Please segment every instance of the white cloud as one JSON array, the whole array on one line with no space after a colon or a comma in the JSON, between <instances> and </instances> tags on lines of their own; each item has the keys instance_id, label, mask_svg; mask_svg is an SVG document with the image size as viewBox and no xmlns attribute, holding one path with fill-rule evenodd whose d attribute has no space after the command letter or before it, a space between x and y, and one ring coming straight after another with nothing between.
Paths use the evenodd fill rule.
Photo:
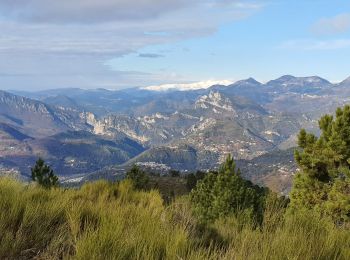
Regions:
<instances>
[{"instance_id":1,"label":"white cloud","mask_svg":"<svg viewBox=\"0 0 350 260\"><path fill-rule=\"evenodd\" d=\"M57 1L39 0L0 0L0 10L6 18L0 20L0 52L18 52L68 54L77 54L104 55L121 56L138 50L146 46L157 44L171 43L176 41L210 35L217 30L220 25L226 22L247 17L257 10L257 6L241 6L238 0L105 0L61 0ZM42 16L39 23L22 20L28 16ZM233 3L230 7L217 4L223 1ZM112 14L108 20L108 12L116 12L125 13L125 15ZM63 23L51 23L52 19L58 19ZM84 19L94 21L94 23L84 23ZM76 19L81 19L83 23L75 23ZM97 15L101 16L101 20L95 19ZM127 13L130 19L124 20ZM218 3L214 6L207 3ZM132 15L139 12L143 15ZM158 16L153 13L164 14Z\"/></svg>"},{"instance_id":2,"label":"white cloud","mask_svg":"<svg viewBox=\"0 0 350 260\"><path fill-rule=\"evenodd\" d=\"M325 39L323 40L315 38L316 39L302 39L290 40L282 43L279 47L285 49L290 49L310 51L315 51L334 50L350 48L350 39L345 38L331 39ZM324 18L319 20L311 26L311 32L317 35L322 35L337 34L347 32L350 28L350 13L344 13L328 18Z\"/></svg>"},{"instance_id":3,"label":"white cloud","mask_svg":"<svg viewBox=\"0 0 350 260\"><path fill-rule=\"evenodd\" d=\"M101 62L97 63L95 57L87 56L77 56L65 57L53 55L43 55L38 53L35 58L30 54L17 55L0 53L0 89L19 89L23 90L46 89L68 87L95 88L100 87L110 89L140 86L144 84L149 84L154 81L162 81L158 76L147 73L135 71L112 71L105 65Z\"/></svg>"},{"instance_id":4,"label":"white cloud","mask_svg":"<svg viewBox=\"0 0 350 260\"><path fill-rule=\"evenodd\" d=\"M168 12L172 12L188 6L194 5L199 1L195 0L188 1L184 0L0 0L0 12L5 16L14 18L19 20L35 22L69 23L73 22L92 23L110 21L150 19Z\"/></svg>"},{"instance_id":5,"label":"white cloud","mask_svg":"<svg viewBox=\"0 0 350 260\"><path fill-rule=\"evenodd\" d=\"M308 51L327 50L335 50L339 49L350 48L350 39L345 39L323 40L307 40L303 39L305 40L292 40L284 42L280 47L284 49L289 49L304 50Z\"/></svg>"},{"instance_id":6,"label":"white cloud","mask_svg":"<svg viewBox=\"0 0 350 260\"><path fill-rule=\"evenodd\" d=\"M258 9L262 7L260 2L248 0L156 0L0 0L0 15L17 20L29 22L44 23L94 23L116 21L123 21L153 19L168 13L173 13L183 9L203 7L215 8L220 7L240 9Z\"/></svg>"},{"instance_id":7,"label":"white cloud","mask_svg":"<svg viewBox=\"0 0 350 260\"><path fill-rule=\"evenodd\" d=\"M0 75L0 86L21 88L19 85L37 87L65 87L70 86L85 87L116 86L147 85L164 83L164 78L168 75L156 75L139 72L135 72L115 71L111 71L110 67L102 65L108 60L132 53L139 53L143 56L141 49L149 46L175 43L183 40L212 35L222 24L247 17L257 11L259 7L255 5L246 5L252 1L228 0L225 5L219 4L222 0L94 0L0 0L0 71L5 75L26 75L18 78ZM53 74L55 78L50 79Z\"/></svg>"},{"instance_id":8,"label":"white cloud","mask_svg":"<svg viewBox=\"0 0 350 260\"><path fill-rule=\"evenodd\" d=\"M202 81L190 83L182 83L166 84L156 85L144 87L142 89L157 91L165 91L174 89L182 91L190 90L205 89L211 87L209 86L218 85L229 85L233 83L233 81L229 80L208 80L206 81Z\"/></svg>"},{"instance_id":9,"label":"white cloud","mask_svg":"<svg viewBox=\"0 0 350 260\"><path fill-rule=\"evenodd\" d=\"M340 14L336 16L329 18L324 18L316 22L311 28L312 32L316 33L317 34L333 34L342 33L350 30L350 13L343 13L345 14Z\"/></svg>"}]
</instances>

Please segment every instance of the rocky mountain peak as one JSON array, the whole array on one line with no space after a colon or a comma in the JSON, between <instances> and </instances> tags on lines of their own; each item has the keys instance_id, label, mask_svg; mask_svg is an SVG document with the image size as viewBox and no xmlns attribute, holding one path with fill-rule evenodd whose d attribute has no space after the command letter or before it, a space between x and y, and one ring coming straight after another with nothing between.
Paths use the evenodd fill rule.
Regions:
<instances>
[{"instance_id":1,"label":"rocky mountain peak","mask_svg":"<svg viewBox=\"0 0 350 260\"><path fill-rule=\"evenodd\" d=\"M292 87L324 87L331 86L330 82L322 78L317 76L301 77L295 77L291 75L285 75L281 77L274 80L272 80L266 83L266 85L271 86Z\"/></svg>"},{"instance_id":2,"label":"rocky mountain peak","mask_svg":"<svg viewBox=\"0 0 350 260\"><path fill-rule=\"evenodd\" d=\"M233 84L236 85L244 85L242 84L247 85L261 85L261 83L253 78L251 76L250 78L243 80L238 81L235 83Z\"/></svg>"},{"instance_id":3,"label":"rocky mountain peak","mask_svg":"<svg viewBox=\"0 0 350 260\"><path fill-rule=\"evenodd\" d=\"M298 77L296 77L292 75L284 75L276 79L276 81L289 81L294 80Z\"/></svg>"},{"instance_id":4,"label":"rocky mountain peak","mask_svg":"<svg viewBox=\"0 0 350 260\"><path fill-rule=\"evenodd\" d=\"M211 90L208 95L204 95L199 97L195 104L195 108L208 109L212 109L214 113L219 113L220 110L229 111L234 111L233 106L232 108L232 103L229 99L224 97L220 92Z\"/></svg>"}]
</instances>

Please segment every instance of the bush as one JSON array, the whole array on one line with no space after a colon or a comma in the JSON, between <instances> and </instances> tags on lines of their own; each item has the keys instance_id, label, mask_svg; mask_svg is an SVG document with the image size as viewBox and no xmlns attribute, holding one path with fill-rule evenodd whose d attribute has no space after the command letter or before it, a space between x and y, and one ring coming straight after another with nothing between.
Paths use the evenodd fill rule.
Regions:
<instances>
[{"instance_id":1,"label":"bush","mask_svg":"<svg viewBox=\"0 0 350 260\"><path fill-rule=\"evenodd\" d=\"M188 258L191 251L191 242L185 227L172 221L164 206L160 195L157 191L143 192L134 190L132 182L127 180L116 184L101 181L87 184L79 189L65 190L60 188L48 190L34 185L26 186L13 180L0 178L0 259L60 259L64 258L85 259L165 259Z\"/></svg>"},{"instance_id":2,"label":"bush","mask_svg":"<svg viewBox=\"0 0 350 260\"><path fill-rule=\"evenodd\" d=\"M218 232L228 243L227 249L221 251L221 254L217 254L218 259L277 259L298 259L302 260L307 259L349 259L350 255L350 250L349 246L350 240L350 233L348 230L340 229L336 226L328 219L320 216L311 211L299 212L293 215L288 215L283 218L283 211L278 210L269 216L277 215L277 221L273 222L273 229L269 228L257 229L242 219L233 216L223 219L217 220L213 225Z\"/></svg>"},{"instance_id":3,"label":"bush","mask_svg":"<svg viewBox=\"0 0 350 260\"><path fill-rule=\"evenodd\" d=\"M189 191L191 191L197 185L198 181L202 180L205 176L206 173L202 171L198 171L194 174L195 173L191 173L187 175L186 176L186 185Z\"/></svg>"},{"instance_id":4,"label":"bush","mask_svg":"<svg viewBox=\"0 0 350 260\"><path fill-rule=\"evenodd\" d=\"M176 198L171 204L165 207L160 195L155 191L144 192L135 190L130 180L125 180L119 183L111 183L104 181L89 183L77 189L47 189L34 185L28 185L6 178L0 178L0 259L350 259L350 232L343 227L339 228L329 219L309 211L300 211L295 214L284 217L285 201L270 195L266 198L263 224L257 228L246 216L243 212L218 219L207 225L201 225L196 217L192 213L192 206L187 197Z\"/></svg>"},{"instance_id":5,"label":"bush","mask_svg":"<svg viewBox=\"0 0 350 260\"><path fill-rule=\"evenodd\" d=\"M149 182L149 176L142 170L137 165L133 165L131 169L127 172L126 177L126 178L131 180L132 181L135 188L141 190L143 189L144 190L146 189Z\"/></svg>"}]
</instances>

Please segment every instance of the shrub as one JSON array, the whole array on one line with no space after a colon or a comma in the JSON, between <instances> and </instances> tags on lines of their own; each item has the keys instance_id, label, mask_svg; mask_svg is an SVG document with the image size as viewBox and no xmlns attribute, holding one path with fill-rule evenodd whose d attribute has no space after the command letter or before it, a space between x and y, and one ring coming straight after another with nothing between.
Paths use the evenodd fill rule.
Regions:
<instances>
[{"instance_id":1,"label":"shrub","mask_svg":"<svg viewBox=\"0 0 350 260\"><path fill-rule=\"evenodd\" d=\"M197 185L198 181L202 180L205 176L206 173L202 171L198 171L194 174L195 173L191 173L187 175L186 176L186 185L189 191L191 191Z\"/></svg>"},{"instance_id":2,"label":"shrub","mask_svg":"<svg viewBox=\"0 0 350 260\"><path fill-rule=\"evenodd\" d=\"M142 170L137 165L133 165L131 169L127 172L126 177L126 178L131 180L132 181L135 188L138 189L146 189L149 182L149 176Z\"/></svg>"},{"instance_id":3,"label":"shrub","mask_svg":"<svg viewBox=\"0 0 350 260\"><path fill-rule=\"evenodd\" d=\"M173 222L165 207L159 193L155 191L145 192L134 190L132 182L127 180L119 183L110 183L103 181L89 183L78 189L65 190L60 188L54 189L44 189L39 186L29 185L27 186L10 179L0 178L0 259L141 259L165 259L188 258L192 250L196 251L189 239L189 234L185 227L180 223Z\"/></svg>"},{"instance_id":4,"label":"shrub","mask_svg":"<svg viewBox=\"0 0 350 260\"><path fill-rule=\"evenodd\" d=\"M217 219L207 225L201 225L192 212L192 205L186 196L176 199L166 207L160 195L156 190L147 192L135 190L131 181L127 180L117 183L102 181L86 184L76 189L45 189L40 186L30 184L26 185L8 178L0 178L0 259L350 259L350 232L343 227L338 227L331 220L312 211L300 211L284 218L285 202L279 198L269 194L266 199L263 225L258 227L242 212Z\"/></svg>"},{"instance_id":5,"label":"shrub","mask_svg":"<svg viewBox=\"0 0 350 260\"><path fill-rule=\"evenodd\" d=\"M179 171L175 170L170 170L169 173L170 176L173 177L180 177L181 176Z\"/></svg>"}]
</instances>

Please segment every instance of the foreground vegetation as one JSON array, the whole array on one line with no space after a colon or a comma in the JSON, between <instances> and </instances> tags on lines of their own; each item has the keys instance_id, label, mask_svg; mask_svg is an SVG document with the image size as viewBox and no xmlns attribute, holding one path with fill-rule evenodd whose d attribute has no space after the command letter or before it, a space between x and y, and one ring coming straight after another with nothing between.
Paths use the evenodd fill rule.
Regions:
<instances>
[{"instance_id":1,"label":"foreground vegetation","mask_svg":"<svg viewBox=\"0 0 350 260\"><path fill-rule=\"evenodd\" d=\"M78 189L66 189L58 188L46 189L34 184L26 185L12 179L0 178L0 259L116 259L350 259L350 232L344 227L338 227L329 219L308 211L286 215L284 206L272 197L266 201L262 224L258 226L251 222L243 213L217 219L213 222L204 225L192 214L191 205L187 197L178 198L166 206L157 191L139 191L134 189L132 183L128 180L118 183L110 183L103 181L87 184Z\"/></svg>"},{"instance_id":2,"label":"foreground vegetation","mask_svg":"<svg viewBox=\"0 0 350 260\"><path fill-rule=\"evenodd\" d=\"M68 189L60 188L52 169L39 159L32 170L33 183L27 184L8 178L0 178L0 259L350 259L350 106L338 110L335 118L327 115L320 120L321 136L317 137L303 130L299 134L299 148L296 152L296 160L301 170L296 176L290 198L280 197L266 188L259 187L243 179L230 155L218 171L213 171L205 174L200 172L188 176L186 181L176 187L170 180L179 176L176 171L165 181L148 175L136 166L128 172L124 181L114 183L102 181L86 184L76 189ZM190 194L186 194L186 189L191 190Z\"/></svg>"}]
</instances>

